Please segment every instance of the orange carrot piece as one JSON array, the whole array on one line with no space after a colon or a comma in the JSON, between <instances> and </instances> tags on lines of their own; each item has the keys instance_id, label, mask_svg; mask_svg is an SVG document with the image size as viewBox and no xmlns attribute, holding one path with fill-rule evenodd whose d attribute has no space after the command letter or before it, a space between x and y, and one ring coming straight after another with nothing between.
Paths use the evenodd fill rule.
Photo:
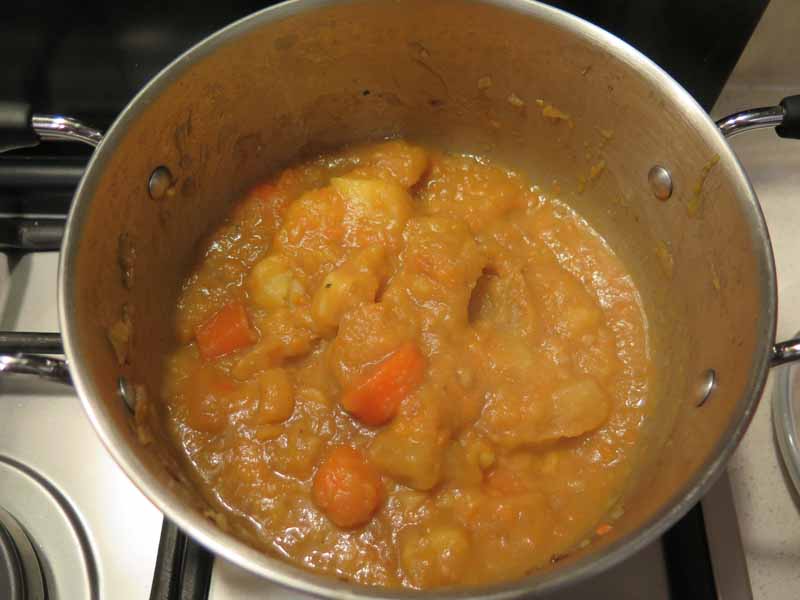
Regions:
<instances>
[{"instance_id":1,"label":"orange carrot piece","mask_svg":"<svg viewBox=\"0 0 800 600\"><path fill-rule=\"evenodd\" d=\"M383 499L383 485L379 474L367 461L362 453L348 446L338 446L330 453L318 469L313 482L312 497L315 503L333 523L342 528L351 528L361 526L369 521Z\"/></svg>"},{"instance_id":2,"label":"orange carrot piece","mask_svg":"<svg viewBox=\"0 0 800 600\"><path fill-rule=\"evenodd\" d=\"M212 359L227 354L243 347L251 345L256 341L254 332L250 328L244 304L239 301L232 301L197 328L195 332L198 348L202 357L206 360Z\"/></svg>"},{"instance_id":3,"label":"orange carrot piece","mask_svg":"<svg viewBox=\"0 0 800 600\"><path fill-rule=\"evenodd\" d=\"M386 423L395 416L401 402L423 379L425 364L424 358L413 343L407 342L399 347L394 353L373 368L371 372L344 393L341 401L344 408L366 425L377 426Z\"/></svg>"}]
</instances>

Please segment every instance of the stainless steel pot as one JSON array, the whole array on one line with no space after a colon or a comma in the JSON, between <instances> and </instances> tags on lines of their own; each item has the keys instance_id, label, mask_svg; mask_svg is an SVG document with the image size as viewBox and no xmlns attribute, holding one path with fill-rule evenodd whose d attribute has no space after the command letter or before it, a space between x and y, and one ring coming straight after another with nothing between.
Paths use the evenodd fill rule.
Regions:
<instances>
[{"instance_id":1,"label":"stainless steel pot","mask_svg":"<svg viewBox=\"0 0 800 600\"><path fill-rule=\"evenodd\" d=\"M38 138L78 139L99 144L74 198L61 254L58 301L68 372L62 362L23 355L0 359L4 371L46 372L55 379L71 379L100 438L130 479L175 523L210 550L257 574L290 587L328 597L404 597L413 594L360 587L311 574L253 549L206 518L207 503L195 490L162 429L158 401L151 402L145 419L155 441L143 444L125 400L136 401L129 389L143 385L151 401L159 396L161 359L173 341L171 318L181 279L190 267L196 243L247 186L298 157L358 140L396 135L495 158L525 172L546 189L556 180L562 197L584 215L609 241L637 279L650 322L655 405L641 450L639 474L625 494L625 512L611 533L542 572L499 586L448 592L446 596L500 598L546 593L602 572L653 541L702 497L741 438L756 407L769 367L800 357L800 339L775 345L776 279L769 238L756 196L724 137L753 127L782 125L785 136L797 134L797 99L723 119L718 127L676 82L634 49L608 33L556 9L523 0L356 1L295 0L255 14L216 33L174 61L135 97L105 136L61 117L32 117ZM127 311L133 333L129 356L121 367L108 340L108 330ZM6 108L7 147L35 142L28 115ZM570 118L558 120L543 117L541 105L554 104Z\"/></svg>"}]
</instances>

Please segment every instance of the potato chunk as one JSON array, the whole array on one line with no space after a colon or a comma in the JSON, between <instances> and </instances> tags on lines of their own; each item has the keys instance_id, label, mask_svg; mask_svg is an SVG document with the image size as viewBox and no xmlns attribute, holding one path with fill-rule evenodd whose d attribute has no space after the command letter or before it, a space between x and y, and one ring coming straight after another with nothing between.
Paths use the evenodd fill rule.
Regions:
<instances>
[{"instance_id":1,"label":"potato chunk","mask_svg":"<svg viewBox=\"0 0 800 600\"><path fill-rule=\"evenodd\" d=\"M563 437L576 437L601 426L609 416L610 404L608 397L593 379L587 377L575 380L561 387L552 395L552 411L548 425L543 435L553 439Z\"/></svg>"},{"instance_id":2,"label":"potato chunk","mask_svg":"<svg viewBox=\"0 0 800 600\"><path fill-rule=\"evenodd\" d=\"M423 217L410 220L405 230L406 246L401 256L402 264L400 272L393 278L383 297L383 301L404 321L418 321L422 330L429 330L438 326L449 328L459 328L468 322L468 308L471 292L482 271L486 261L484 256L466 225L461 221L439 217Z\"/></svg>"},{"instance_id":3,"label":"potato chunk","mask_svg":"<svg viewBox=\"0 0 800 600\"><path fill-rule=\"evenodd\" d=\"M318 330L327 336L335 331L343 314L349 309L362 304L374 301L379 287L386 276L387 266L385 251L382 246L372 246L357 252L341 266L328 274L312 298L311 315Z\"/></svg>"},{"instance_id":4,"label":"potato chunk","mask_svg":"<svg viewBox=\"0 0 800 600\"><path fill-rule=\"evenodd\" d=\"M186 421L190 427L196 430L211 434L217 434L224 428L228 421L230 402L230 394L236 390L235 383L214 367L198 367L187 381L187 385L184 389L183 406Z\"/></svg>"},{"instance_id":5,"label":"potato chunk","mask_svg":"<svg viewBox=\"0 0 800 600\"><path fill-rule=\"evenodd\" d=\"M429 166L429 155L423 148L411 145L401 140L393 140L370 147L368 151L358 150L355 153L360 162L353 174L359 177L372 178L395 182L406 188L410 187L416 183Z\"/></svg>"},{"instance_id":6,"label":"potato chunk","mask_svg":"<svg viewBox=\"0 0 800 600\"><path fill-rule=\"evenodd\" d=\"M383 430L373 439L368 452L371 460L380 471L406 486L419 490L430 490L440 481L445 448L450 434L440 427L435 411L426 406L423 413L409 417L397 417L390 426Z\"/></svg>"},{"instance_id":7,"label":"potato chunk","mask_svg":"<svg viewBox=\"0 0 800 600\"><path fill-rule=\"evenodd\" d=\"M247 280L248 290L251 299L259 306L265 309L273 309L297 303L304 298L304 287L295 276L287 258L279 255L272 255L263 259L256 264L250 273Z\"/></svg>"},{"instance_id":8,"label":"potato chunk","mask_svg":"<svg viewBox=\"0 0 800 600\"><path fill-rule=\"evenodd\" d=\"M336 177L331 179L331 187L344 199L345 213L343 218L344 244L349 247L363 248L377 244L390 249L398 249L402 241L402 231L411 214L411 199L407 191L397 183L375 179L363 179L351 177Z\"/></svg>"},{"instance_id":9,"label":"potato chunk","mask_svg":"<svg viewBox=\"0 0 800 600\"><path fill-rule=\"evenodd\" d=\"M259 425L269 424L281 422L289 418L292 414L294 407L294 402L292 384L286 370L279 368L265 370L257 376L256 381L258 392L258 401L256 409L252 416L252 421Z\"/></svg>"},{"instance_id":10,"label":"potato chunk","mask_svg":"<svg viewBox=\"0 0 800 600\"><path fill-rule=\"evenodd\" d=\"M307 308L303 310L299 308L291 310L287 308L282 308L270 314L266 318L260 319L258 325L261 332L261 340L241 356L232 369L231 374L239 380L247 380L254 374L280 364L284 359L297 357L307 354L311 349L311 343L319 337L309 328L307 321Z\"/></svg>"},{"instance_id":11,"label":"potato chunk","mask_svg":"<svg viewBox=\"0 0 800 600\"><path fill-rule=\"evenodd\" d=\"M577 437L598 428L607 420L610 410L610 401L607 395L592 378L584 377L564 384L550 395L521 393L503 388L491 394L481 417L480 424L495 443L510 448L552 441L557 439Z\"/></svg>"},{"instance_id":12,"label":"potato chunk","mask_svg":"<svg viewBox=\"0 0 800 600\"><path fill-rule=\"evenodd\" d=\"M443 519L439 522L428 523L407 527L401 531L398 539L399 545L399 562L404 574L408 579L412 586L419 588L436 587L458 583L461 578L470 558L471 544L467 531L457 524Z\"/></svg>"},{"instance_id":13,"label":"potato chunk","mask_svg":"<svg viewBox=\"0 0 800 600\"><path fill-rule=\"evenodd\" d=\"M536 269L530 269L525 272L526 278L539 304L545 322L552 324L552 332L569 339L575 339L583 335L596 331L603 321L603 313L579 280L560 266L550 257L549 261L538 264Z\"/></svg>"},{"instance_id":14,"label":"potato chunk","mask_svg":"<svg viewBox=\"0 0 800 600\"><path fill-rule=\"evenodd\" d=\"M451 217L464 220L473 232L479 232L513 209L524 207L527 199L523 178L498 166L484 166L476 168L476 158L460 156L438 156L433 160L429 179L422 193L422 201L429 214Z\"/></svg>"},{"instance_id":15,"label":"potato chunk","mask_svg":"<svg viewBox=\"0 0 800 600\"><path fill-rule=\"evenodd\" d=\"M288 206L285 215L283 225L275 236L273 253L285 256L298 271L306 276L304 283L309 288L314 287L308 283L315 282L341 260L346 251L342 246L343 226L345 208L343 198L330 187L307 192Z\"/></svg>"},{"instance_id":16,"label":"potato chunk","mask_svg":"<svg viewBox=\"0 0 800 600\"><path fill-rule=\"evenodd\" d=\"M349 386L371 366L391 353L412 336L408 327L393 318L384 305L380 304L365 304L348 311L341 320L338 333L330 348L328 356L333 372L343 389Z\"/></svg>"}]
</instances>

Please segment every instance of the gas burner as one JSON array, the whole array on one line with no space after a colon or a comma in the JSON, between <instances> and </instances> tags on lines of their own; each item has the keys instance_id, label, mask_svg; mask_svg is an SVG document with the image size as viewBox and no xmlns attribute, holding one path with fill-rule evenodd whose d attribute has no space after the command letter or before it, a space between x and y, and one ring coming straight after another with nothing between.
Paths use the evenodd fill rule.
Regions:
<instances>
[{"instance_id":1,"label":"gas burner","mask_svg":"<svg viewBox=\"0 0 800 600\"><path fill-rule=\"evenodd\" d=\"M31 541L27 534L14 517L0 507L0 593L11 600L37 600L45 598L46 590L44 577L41 566Z\"/></svg>"},{"instance_id":2,"label":"gas burner","mask_svg":"<svg viewBox=\"0 0 800 600\"><path fill-rule=\"evenodd\" d=\"M12 600L53 600L57 598L97 598L97 569L88 537L79 517L67 499L35 471L7 457L0 456L0 543L0 597Z\"/></svg>"}]
</instances>

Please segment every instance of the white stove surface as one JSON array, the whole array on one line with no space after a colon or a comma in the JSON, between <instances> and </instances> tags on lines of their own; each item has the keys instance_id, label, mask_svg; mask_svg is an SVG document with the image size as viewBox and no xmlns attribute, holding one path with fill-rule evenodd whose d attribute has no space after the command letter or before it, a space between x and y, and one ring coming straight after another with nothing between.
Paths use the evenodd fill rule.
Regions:
<instances>
[{"instance_id":1,"label":"white stove surface","mask_svg":"<svg viewBox=\"0 0 800 600\"><path fill-rule=\"evenodd\" d=\"M98 574L97 587L99 600L145 600L149 595L163 517L126 478L100 444L71 389L24 378L4 378L0 380L0 455L10 456L42 474L60 490L77 512L92 548ZM800 598L800 506L783 473L770 419L771 380L753 423L729 468L730 481L724 476L703 502L710 548L720 597L725 600ZM770 130L737 137L732 144L753 181L765 213L773 241L779 276L779 338L790 337L800 326L800 141L780 141ZM800 4L794 0L773 0L713 113L717 116L753 105L770 105L791 92L800 93L800 72L796 68L796 58L800 53ZM57 253L29 254L13 265L0 254L0 330L58 331L56 308ZM588 597L619 600L642 598L668 600L669 593L661 546L657 543L606 575L558 595L559 600ZM213 600L264 598L301 598L218 559L215 564L209 597ZM55 590L49 600L73 599L69 590ZM746 560L744 564L739 539L740 529Z\"/></svg>"},{"instance_id":2,"label":"white stove surface","mask_svg":"<svg viewBox=\"0 0 800 600\"><path fill-rule=\"evenodd\" d=\"M0 455L9 456L39 473L61 491L78 515L87 534L98 573L98 599L145 600L149 595L162 521L162 514L134 487L101 445L71 388L22 377L0 377ZM0 311L0 330L57 331L56 288L58 255L54 253L28 254L12 267ZM79 600L68 590L57 589L49 595L48 600ZM48 556L47 539L37 539L38 548L50 561L59 559ZM24 524L26 519L44 517L44 515L14 515Z\"/></svg>"}]
</instances>

